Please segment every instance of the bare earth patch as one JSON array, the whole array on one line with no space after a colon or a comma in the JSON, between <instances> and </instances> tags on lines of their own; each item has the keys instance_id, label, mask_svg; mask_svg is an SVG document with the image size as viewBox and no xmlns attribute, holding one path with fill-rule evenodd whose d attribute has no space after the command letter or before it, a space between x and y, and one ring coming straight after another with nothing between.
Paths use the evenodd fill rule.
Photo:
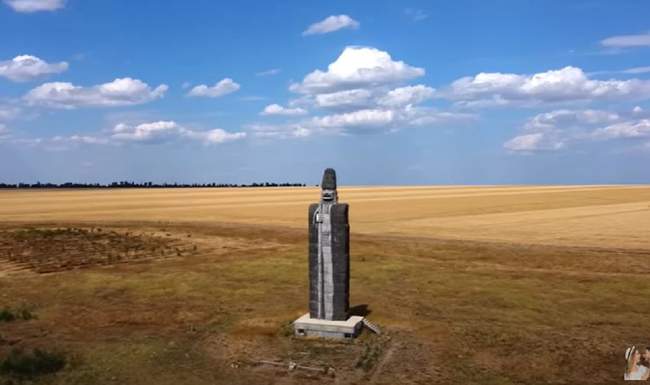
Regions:
<instances>
[{"instance_id":1,"label":"bare earth patch","mask_svg":"<svg viewBox=\"0 0 650 385\"><path fill-rule=\"evenodd\" d=\"M176 240L142 233L120 232L93 227L87 228L70 227L64 228L51 228L30 227L22 229L0 231L0 259L5 266L0 271L8 271L25 268L41 273L47 273L96 266L149 261L172 256L180 256L191 251L191 247Z\"/></svg>"}]
</instances>

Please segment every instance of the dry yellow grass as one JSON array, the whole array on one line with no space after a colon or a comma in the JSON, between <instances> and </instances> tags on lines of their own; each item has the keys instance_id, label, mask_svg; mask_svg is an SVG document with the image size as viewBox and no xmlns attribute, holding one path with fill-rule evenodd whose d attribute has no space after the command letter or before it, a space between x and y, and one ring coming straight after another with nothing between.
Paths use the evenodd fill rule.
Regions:
<instances>
[{"instance_id":1,"label":"dry yellow grass","mask_svg":"<svg viewBox=\"0 0 650 385\"><path fill-rule=\"evenodd\" d=\"M369 234L411 235L424 237L601 247L650 249L650 186L496 186L474 187L451 186L437 187L346 187L339 189L342 200L351 204L351 220L353 232ZM32 223L42 221L94 222L139 221L254 223L269 225L280 225L298 228L304 227L306 206L319 197L317 188L252 188L248 189L149 189L53 191L0 191L0 221Z\"/></svg>"},{"instance_id":2,"label":"dry yellow grass","mask_svg":"<svg viewBox=\"0 0 650 385\"><path fill-rule=\"evenodd\" d=\"M71 361L60 374L39 379L44 384L266 384L432 384L610 384L622 377L622 352L628 344L650 344L645 322L650 318L648 275L650 271L650 186L452 186L444 187L341 187L341 199L351 204L351 305L368 305L371 320L382 326L386 335L379 337L365 333L350 345L289 338L287 324L307 309L306 206L318 199L318 189L208 189L0 191L0 309L30 305L38 319L0 324L0 360L12 347L61 349ZM336 367L335 378L249 364L259 359ZM87 257L87 264L76 270L63 263L56 273L42 274L15 261L27 260L61 262ZM113 245L96 244L107 234L121 234L126 250L116 264ZM15 380L0 373L0 384ZM66 243L54 242L51 236L64 237ZM138 258L150 251L155 258Z\"/></svg>"}]
</instances>

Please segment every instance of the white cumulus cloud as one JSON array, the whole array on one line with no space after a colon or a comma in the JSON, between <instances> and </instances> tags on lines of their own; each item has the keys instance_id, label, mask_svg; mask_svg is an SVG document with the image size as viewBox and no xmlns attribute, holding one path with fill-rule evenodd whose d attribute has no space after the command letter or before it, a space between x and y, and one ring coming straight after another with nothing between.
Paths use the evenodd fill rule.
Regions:
<instances>
[{"instance_id":1,"label":"white cumulus cloud","mask_svg":"<svg viewBox=\"0 0 650 385\"><path fill-rule=\"evenodd\" d=\"M650 119L643 116L643 110L639 111L635 107L632 111L616 112L601 110L559 110L538 114L528 120L524 125L522 133L504 143L505 148L514 152L524 152L551 151L565 149L570 145L597 140L630 139L645 139L650 138Z\"/></svg>"},{"instance_id":2,"label":"white cumulus cloud","mask_svg":"<svg viewBox=\"0 0 650 385\"><path fill-rule=\"evenodd\" d=\"M441 111L421 104L436 95L436 90L423 84L405 85L409 81L425 74L425 70L393 59L387 52L371 47L350 46L345 48L336 60L329 64L326 71L316 70L305 76L302 82L290 85L290 90L301 95L289 102L289 106L298 108L309 107L312 115L290 123L278 125L255 124L251 126L255 136L270 137L302 137L317 134L347 134L359 132L391 132L404 128L415 126L457 125L477 119L474 114L451 111ZM272 105L278 112L281 107L277 105Z\"/></svg>"},{"instance_id":3,"label":"white cumulus cloud","mask_svg":"<svg viewBox=\"0 0 650 385\"><path fill-rule=\"evenodd\" d=\"M439 96L456 101L459 105L470 106L484 106L517 105L532 106L546 103L551 104L558 103L603 100L642 99L650 97L650 81L637 79L621 80L612 79L608 80L598 80L590 79L580 68L568 66L558 70L552 70L531 75L525 75L506 73L480 73L472 77L464 77L453 82L450 87L440 92Z\"/></svg>"},{"instance_id":4,"label":"white cumulus cloud","mask_svg":"<svg viewBox=\"0 0 650 385\"><path fill-rule=\"evenodd\" d=\"M261 124L255 123L247 126L247 129L251 130L254 136L260 138L275 139L298 138L304 138L314 134L313 130L300 123L276 124Z\"/></svg>"},{"instance_id":5,"label":"white cumulus cloud","mask_svg":"<svg viewBox=\"0 0 650 385\"><path fill-rule=\"evenodd\" d=\"M351 90L346 90L330 93L315 94L314 98L315 102L318 107L327 108L354 107L363 107L368 106L374 94L370 90L364 89L353 89Z\"/></svg>"},{"instance_id":6,"label":"white cumulus cloud","mask_svg":"<svg viewBox=\"0 0 650 385\"><path fill-rule=\"evenodd\" d=\"M201 97L207 97L214 98L223 96L237 91L240 89L240 85L229 78L224 78L212 86L208 86L203 84L193 87L188 94L188 96Z\"/></svg>"},{"instance_id":7,"label":"white cumulus cloud","mask_svg":"<svg viewBox=\"0 0 650 385\"><path fill-rule=\"evenodd\" d=\"M144 123L134 126L123 123L117 124L113 129L112 138L118 140L141 142L163 142L171 138L179 136L183 130L175 121L157 121L155 122Z\"/></svg>"},{"instance_id":8,"label":"white cumulus cloud","mask_svg":"<svg viewBox=\"0 0 650 385\"><path fill-rule=\"evenodd\" d=\"M303 33L304 36L319 34L324 34L334 32L343 29L355 29L359 27L359 22L346 15L333 15L328 17L321 21L315 23L309 26Z\"/></svg>"},{"instance_id":9,"label":"white cumulus cloud","mask_svg":"<svg viewBox=\"0 0 650 385\"><path fill-rule=\"evenodd\" d=\"M274 115L291 116L305 115L307 112L304 108L290 108L284 107L278 104L271 104L266 106L260 114L263 115Z\"/></svg>"},{"instance_id":10,"label":"white cumulus cloud","mask_svg":"<svg viewBox=\"0 0 650 385\"><path fill-rule=\"evenodd\" d=\"M0 61L0 76L7 78L13 81L19 82L28 81L45 75L61 73L67 70L69 66L67 62L49 63L35 56L29 55L19 55L10 60Z\"/></svg>"},{"instance_id":11,"label":"white cumulus cloud","mask_svg":"<svg viewBox=\"0 0 650 385\"><path fill-rule=\"evenodd\" d=\"M391 110L369 109L365 109L352 112L339 114L328 115L320 117L314 117L313 122L315 126L326 128L349 128L362 127L366 128L371 127L382 127L392 124L397 118L397 113Z\"/></svg>"},{"instance_id":12,"label":"white cumulus cloud","mask_svg":"<svg viewBox=\"0 0 650 385\"><path fill-rule=\"evenodd\" d=\"M57 108L71 109L81 107L99 106L101 107L135 105L149 102L164 96L169 86L163 84L153 89L146 83L138 79L126 78L119 78L110 82L89 87L77 86L67 82L56 82L46 83L29 91L24 97L28 104Z\"/></svg>"},{"instance_id":13,"label":"white cumulus cloud","mask_svg":"<svg viewBox=\"0 0 650 385\"><path fill-rule=\"evenodd\" d=\"M409 86L396 88L390 91L380 98L379 97L378 103L384 106L395 107L404 106L412 104L417 104L433 97L435 90L430 87L422 85L417 85L413 86Z\"/></svg>"},{"instance_id":14,"label":"white cumulus cloud","mask_svg":"<svg viewBox=\"0 0 650 385\"><path fill-rule=\"evenodd\" d=\"M218 128L199 133L199 137L205 142L209 144L216 144L228 142L245 138L248 135L244 132L238 132L232 133Z\"/></svg>"},{"instance_id":15,"label":"white cumulus cloud","mask_svg":"<svg viewBox=\"0 0 650 385\"><path fill-rule=\"evenodd\" d=\"M24 13L31 13L41 11L52 11L63 8L65 5L66 0L4 0L2 1L14 10L14 11Z\"/></svg>"},{"instance_id":16,"label":"white cumulus cloud","mask_svg":"<svg viewBox=\"0 0 650 385\"><path fill-rule=\"evenodd\" d=\"M472 114L440 111L431 108L407 106L406 107L394 109L382 108L363 109L350 112L313 117L307 126L319 129L334 129L338 132L352 132L358 130L393 131L402 128L413 126L428 126L444 124L453 124L464 123L475 120L476 116Z\"/></svg>"},{"instance_id":17,"label":"white cumulus cloud","mask_svg":"<svg viewBox=\"0 0 650 385\"><path fill-rule=\"evenodd\" d=\"M307 117L295 122L291 122L283 124L252 124L247 126L256 137L275 138L294 138L311 136L316 134L331 135L349 134L360 132L392 132L403 128L415 126L431 126L464 124L475 120L475 114L440 111L431 108L407 106L399 109L375 108L361 109L347 112Z\"/></svg>"},{"instance_id":18,"label":"white cumulus cloud","mask_svg":"<svg viewBox=\"0 0 650 385\"><path fill-rule=\"evenodd\" d=\"M650 138L650 119L641 119L637 121L627 121L614 124L595 130L592 136L597 139L615 139L624 138L629 139L646 138Z\"/></svg>"},{"instance_id":19,"label":"white cumulus cloud","mask_svg":"<svg viewBox=\"0 0 650 385\"><path fill-rule=\"evenodd\" d=\"M524 124L522 133L504 143L504 147L511 151L531 152L540 151L554 151L566 148L570 143L586 138L589 134L589 129L602 125L610 124L621 120L621 116L615 112L600 110L574 110L562 109L535 115Z\"/></svg>"},{"instance_id":20,"label":"white cumulus cloud","mask_svg":"<svg viewBox=\"0 0 650 385\"><path fill-rule=\"evenodd\" d=\"M155 121L133 125L122 123L116 125L113 129L110 138L111 140L121 142L132 142L149 144L170 142L183 139L190 140L196 140L208 144L219 144L244 138L247 134L243 132L231 133L219 128L205 131L193 130L180 125L173 121Z\"/></svg>"},{"instance_id":21,"label":"white cumulus cloud","mask_svg":"<svg viewBox=\"0 0 650 385\"><path fill-rule=\"evenodd\" d=\"M394 61L387 52L370 47L349 46L345 48L341 54L333 63L329 64L327 71L316 70L308 74L301 83L295 83L290 86L291 91L305 94L333 92L345 89L384 85L400 82L425 75L424 69L411 66L401 61Z\"/></svg>"},{"instance_id":22,"label":"white cumulus cloud","mask_svg":"<svg viewBox=\"0 0 650 385\"><path fill-rule=\"evenodd\" d=\"M622 119L618 113L609 111L588 109L586 110L570 110L562 109L536 115L525 123L525 129L529 131L541 131L549 129L555 129L559 127L564 127L580 125L587 125L604 124L614 122Z\"/></svg>"},{"instance_id":23,"label":"white cumulus cloud","mask_svg":"<svg viewBox=\"0 0 650 385\"><path fill-rule=\"evenodd\" d=\"M517 136L504 143L505 148L512 151L529 152L549 150L557 150L561 149L565 146L565 142L550 139L543 133L534 133L530 134L525 134Z\"/></svg>"},{"instance_id":24,"label":"white cumulus cloud","mask_svg":"<svg viewBox=\"0 0 650 385\"><path fill-rule=\"evenodd\" d=\"M118 123L110 131L100 131L93 134L77 134L66 136L59 135L51 137L31 138L16 138L11 140L12 143L20 145L41 146L45 149L54 150L65 150L85 145L111 145L118 146L126 144L137 145L145 145L187 143L200 143L206 145L219 144L243 139L247 136L247 132L229 132L219 128L208 130L202 130L192 129L181 125L174 121L165 121L161 120L136 124ZM3 136L0 132L0 140Z\"/></svg>"},{"instance_id":25,"label":"white cumulus cloud","mask_svg":"<svg viewBox=\"0 0 650 385\"><path fill-rule=\"evenodd\" d=\"M50 139L53 142L67 143L74 144L107 144L111 141L108 138L95 136L83 135L79 135L75 134L70 136L56 136Z\"/></svg>"}]
</instances>

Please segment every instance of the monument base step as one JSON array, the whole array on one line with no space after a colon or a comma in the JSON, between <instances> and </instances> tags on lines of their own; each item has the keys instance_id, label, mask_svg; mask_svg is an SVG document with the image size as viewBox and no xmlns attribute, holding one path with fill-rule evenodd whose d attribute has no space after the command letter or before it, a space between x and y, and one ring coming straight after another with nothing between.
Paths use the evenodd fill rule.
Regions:
<instances>
[{"instance_id":1,"label":"monument base step","mask_svg":"<svg viewBox=\"0 0 650 385\"><path fill-rule=\"evenodd\" d=\"M359 316L352 316L344 321L332 321L328 320L311 318L309 312L294 321L294 334L298 336L317 337L337 339L353 339L359 334L363 326L363 317Z\"/></svg>"}]
</instances>

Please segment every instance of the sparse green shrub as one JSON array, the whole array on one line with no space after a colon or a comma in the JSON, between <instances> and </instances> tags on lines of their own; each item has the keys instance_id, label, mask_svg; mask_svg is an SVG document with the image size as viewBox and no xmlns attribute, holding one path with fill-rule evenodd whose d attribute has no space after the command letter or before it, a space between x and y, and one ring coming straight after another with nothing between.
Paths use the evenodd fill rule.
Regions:
<instances>
[{"instance_id":1,"label":"sparse green shrub","mask_svg":"<svg viewBox=\"0 0 650 385\"><path fill-rule=\"evenodd\" d=\"M373 368L379 359L382 353L382 348L380 345L370 344L366 344L363 352L356 364L356 367L362 369L366 372Z\"/></svg>"},{"instance_id":2,"label":"sparse green shrub","mask_svg":"<svg viewBox=\"0 0 650 385\"><path fill-rule=\"evenodd\" d=\"M66 363L65 357L59 353L53 353L38 349L34 349L31 353L27 353L19 349L13 349L8 355L0 364L0 372L19 377L32 377L56 372L64 368Z\"/></svg>"},{"instance_id":3,"label":"sparse green shrub","mask_svg":"<svg viewBox=\"0 0 650 385\"><path fill-rule=\"evenodd\" d=\"M15 320L16 318L16 316L7 308L3 308L0 312L0 321L6 322L10 322Z\"/></svg>"},{"instance_id":4,"label":"sparse green shrub","mask_svg":"<svg viewBox=\"0 0 650 385\"><path fill-rule=\"evenodd\" d=\"M35 316L29 309L25 308L22 308L17 311L18 313L18 317L24 320L30 320L36 318Z\"/></svg>"},{"instance_id":5,"label":"sparse green shrub","mask_svg":"<svg viewBox=\"0 0 650 385\"><path fill-rule=\"evenodd\" d=\"M292 337L294 334L294 330L293 321L288 321L283 323L281 328L279 330L279 334L284 337Z\"/></svg>"},{"instance_id":6,"label":"sparse green shrub","mask_svg":"<svg viewBox=\"0 0 650 385\"><path fill-rule=\"evenodd\" d=\"M36 318L34 314L26 307L24 306L12 311L12 309L6 307L0 310L0 322L10 322L18 320L30 320Z\"/></svg>"}]
</instances>

